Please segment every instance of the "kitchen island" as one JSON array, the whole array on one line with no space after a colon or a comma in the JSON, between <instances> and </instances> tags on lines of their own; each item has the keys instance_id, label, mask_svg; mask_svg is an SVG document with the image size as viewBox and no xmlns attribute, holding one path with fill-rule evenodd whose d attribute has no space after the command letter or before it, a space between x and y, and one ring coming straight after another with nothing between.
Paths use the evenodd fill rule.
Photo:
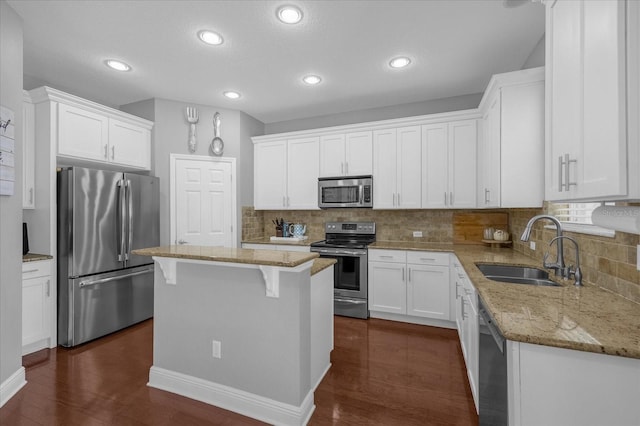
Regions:
<instances>
[{"instance_id":1,"label":"kitchen island","mask_svg":"<svg viewBox=\"0 0 640 426\"><path fill-rule=\"evenodd\" d=\"M329 353L332 347L333 285L323 282L333 275L329 264L316 265L314 281L310 275L317 253L257 250L183 245L159 247L137 250L136 254L152 256L156 264L154 292L154 332L153 365L150 370L149 386L169 391L275 424L306 424L314 409L314 390L329 366ZM317 283L316 277L325 277Z\"/></svg>"}]
</instances>

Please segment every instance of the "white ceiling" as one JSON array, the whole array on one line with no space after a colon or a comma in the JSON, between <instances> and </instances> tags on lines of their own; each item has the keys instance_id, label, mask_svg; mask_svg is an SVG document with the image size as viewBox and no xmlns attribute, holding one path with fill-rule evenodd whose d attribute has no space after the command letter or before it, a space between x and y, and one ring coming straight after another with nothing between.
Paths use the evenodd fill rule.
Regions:
<instances>
[{"instance_id":1,"label":"white ceiling","mask_svg":"<svg viewBox=\"0 0 640 426\"><path fill-rule=\"evenodd\" d=\"M163 1L141 0L117 1L49 1L9 0L9 4L24 19L24 73L62 90L112 106L117 106L155 97L241 110L266 123L416 102L482 92L492 74L520 69L544 33L544 6L538 3L525 3L518 7L506 8L501 0L343 1ZM303 10L304 20L298 25L283 25L276 18L276 8L283 4L296 4ZM218 47L205 45L195 36L200 29L212 29L223 35L225 43ZM106 58L119 58L134 68L128 73L116 73L103 65ZM414 61L408 69L392 70L386 64L396 55L408 55ZM322 75L323 83L311 88L300 81L307 72ZM226 89L242 92L242 98L232 102L221 95Z\"/></svg>"}]
</instances>

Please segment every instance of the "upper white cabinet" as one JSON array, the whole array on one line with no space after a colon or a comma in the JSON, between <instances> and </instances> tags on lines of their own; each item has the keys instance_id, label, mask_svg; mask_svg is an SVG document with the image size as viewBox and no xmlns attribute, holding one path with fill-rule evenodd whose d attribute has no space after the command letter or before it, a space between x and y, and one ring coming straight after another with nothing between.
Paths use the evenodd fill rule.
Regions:
<instances>
[{"instance_id":1,"label":"upper white cabinet","mask_svg":"<svg viewBox=\"0 0 640 426\"><path fill-rule=\"evenodd\" d=\"M374 208L395 209L399 208L408 209L421 208L421 179L422 161L421 130L419 125L394 129L376 130L373 135L374 145L373 153L374 203Z\"/></svg>"},{"instance_id":2,"label":"upper white cabinet","mask_svg":"<svg viewBox=\"0 0 640 426\"><path fill-rule=\"evenodd\" d=\"M476 208L476 160L477 138L477 119L422 125L422 208Z\"/></svg>"},{"instance_id":3,"label":"upper white cabinet","mask_svg":"<svg viewBox=\"0 0 640 426\"><path fill-rule=\"evenodd\" d=\"M293 209L305 210L318 208L317 192L319 141L319 137L312 137L259 143L254 144L254 208L264 210Z\"/></svg>"},{"instance_id":4,"label":"upper white cabinet","mask_svg":"<svg viewBox=\"0 0 640 426\"><path fill-rule=\"evenodd\" d=\"M581 0L577 1L556 0L546 2L546 160L545 198L552 201L569 200L629 200L640 199L639 109L640 39L640 4L636 1Z\"/></svg>"},{"instance_id":5,"label":"upper white cabinet","mask_svg":"<svg viewBox=\"0 0 640 426\"><path fill-rule=\"evenodd\" d=\"M135 116L71 95L46 87L42 87L29 92L36 107L36 115L39 129L38 134L47 136L48 141L41 141L53 147L60 162L67 164L84 164L112 165L122 169L131 169L150 170L151 162L151 130L153 123Z\"/></svg>"},{"instance_id":6,"label":"upper white cabinet","mask_svg":"<svg viewBox=\"0 0 640 426\"><path fill-rule=\"evenodd\" d=\"M544 67L494 75L491 80L479 107L482 113L482 136L478 142L478 207L491 208L501 207L508 208L531 207L541 207L544 199Z\"/></svg>"},{"instance_id":7,"label":"upper white cabinet","mask_svg":"<svg viewBox=\"0 0 640 426\"><path fill-rule=\"evenodd\" d=\"M23 209L35 209L35 108L28 93L24 90L23 95L23 185Z\"/></svg>"},{"instance_id":8,"label":"upper white cabinet","mask_svg":"<svg viewBox=\"0 0 640 426\"><path fill-rule=\"evenodd\" d=\"M319 177L325 177L372 175L372 158L373 154L372 135L372 131L362 131L343 134L337 134L325 135L320 137L320 166Z\"/></svg>"}]
</instances>

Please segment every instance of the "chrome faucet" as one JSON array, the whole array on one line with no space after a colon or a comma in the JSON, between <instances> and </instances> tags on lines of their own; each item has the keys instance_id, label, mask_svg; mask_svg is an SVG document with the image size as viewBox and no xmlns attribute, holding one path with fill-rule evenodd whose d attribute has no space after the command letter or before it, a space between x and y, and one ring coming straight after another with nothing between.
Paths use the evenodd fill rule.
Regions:
<instances>
[{"instance_id":1,"label":"chrome faucet","mask_svg":"<svg viewBox=\"0 0 640 426\"><path fill-rule=\"evenodd\" d=\"M575 286L582 286L582 273L580 265L580 257L578 244L576 240L568 236L557 236L552 239L549 243L550 246L554 241L559 240L566 239L571 241L575 245L576 255L576 269L573 271L572 266L568 266L563 273L563 277L567 279L571 278L572 276L575 277Z\"/></svg>"},{"instance_id":2,"label":"chrome faucet","mask_svg":"<svg viewBox=\"0 0 640 426\"><path fill-rule=\"evenodd\" d=\"M563 253L563 233L562 226L559 220L553 216L549 215L538 215L531 218L527 224L523 233L521 236L521 241L529 241L532 228L534 223L541 219L547 219L551 221L556 225L557 235L552 241L557 241L557 255L556 262L552 264L548 264L546 260L548 253L544 256L543 265L545 268L554 269L556 277L557 275L564 276L566 273L566 268Z\"/></svg>"}]
</instances>

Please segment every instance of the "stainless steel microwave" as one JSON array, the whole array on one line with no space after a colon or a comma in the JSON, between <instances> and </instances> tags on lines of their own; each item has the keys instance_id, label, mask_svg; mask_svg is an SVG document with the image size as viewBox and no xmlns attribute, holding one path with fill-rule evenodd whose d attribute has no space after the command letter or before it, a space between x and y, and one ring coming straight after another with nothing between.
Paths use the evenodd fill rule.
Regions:
<instances>
[{"instance_id":1,"label":"stainless steel microwave","mask_svg":"<svg viewBox=\"0 0 640 426\"><path fill-rule=\"evenodd\" d=\"M373 208L373 193L372 176L353 176L351 177L341 177L319 178L318 185L318 202L319 208Z\"/></svg>"}]
</instances>

